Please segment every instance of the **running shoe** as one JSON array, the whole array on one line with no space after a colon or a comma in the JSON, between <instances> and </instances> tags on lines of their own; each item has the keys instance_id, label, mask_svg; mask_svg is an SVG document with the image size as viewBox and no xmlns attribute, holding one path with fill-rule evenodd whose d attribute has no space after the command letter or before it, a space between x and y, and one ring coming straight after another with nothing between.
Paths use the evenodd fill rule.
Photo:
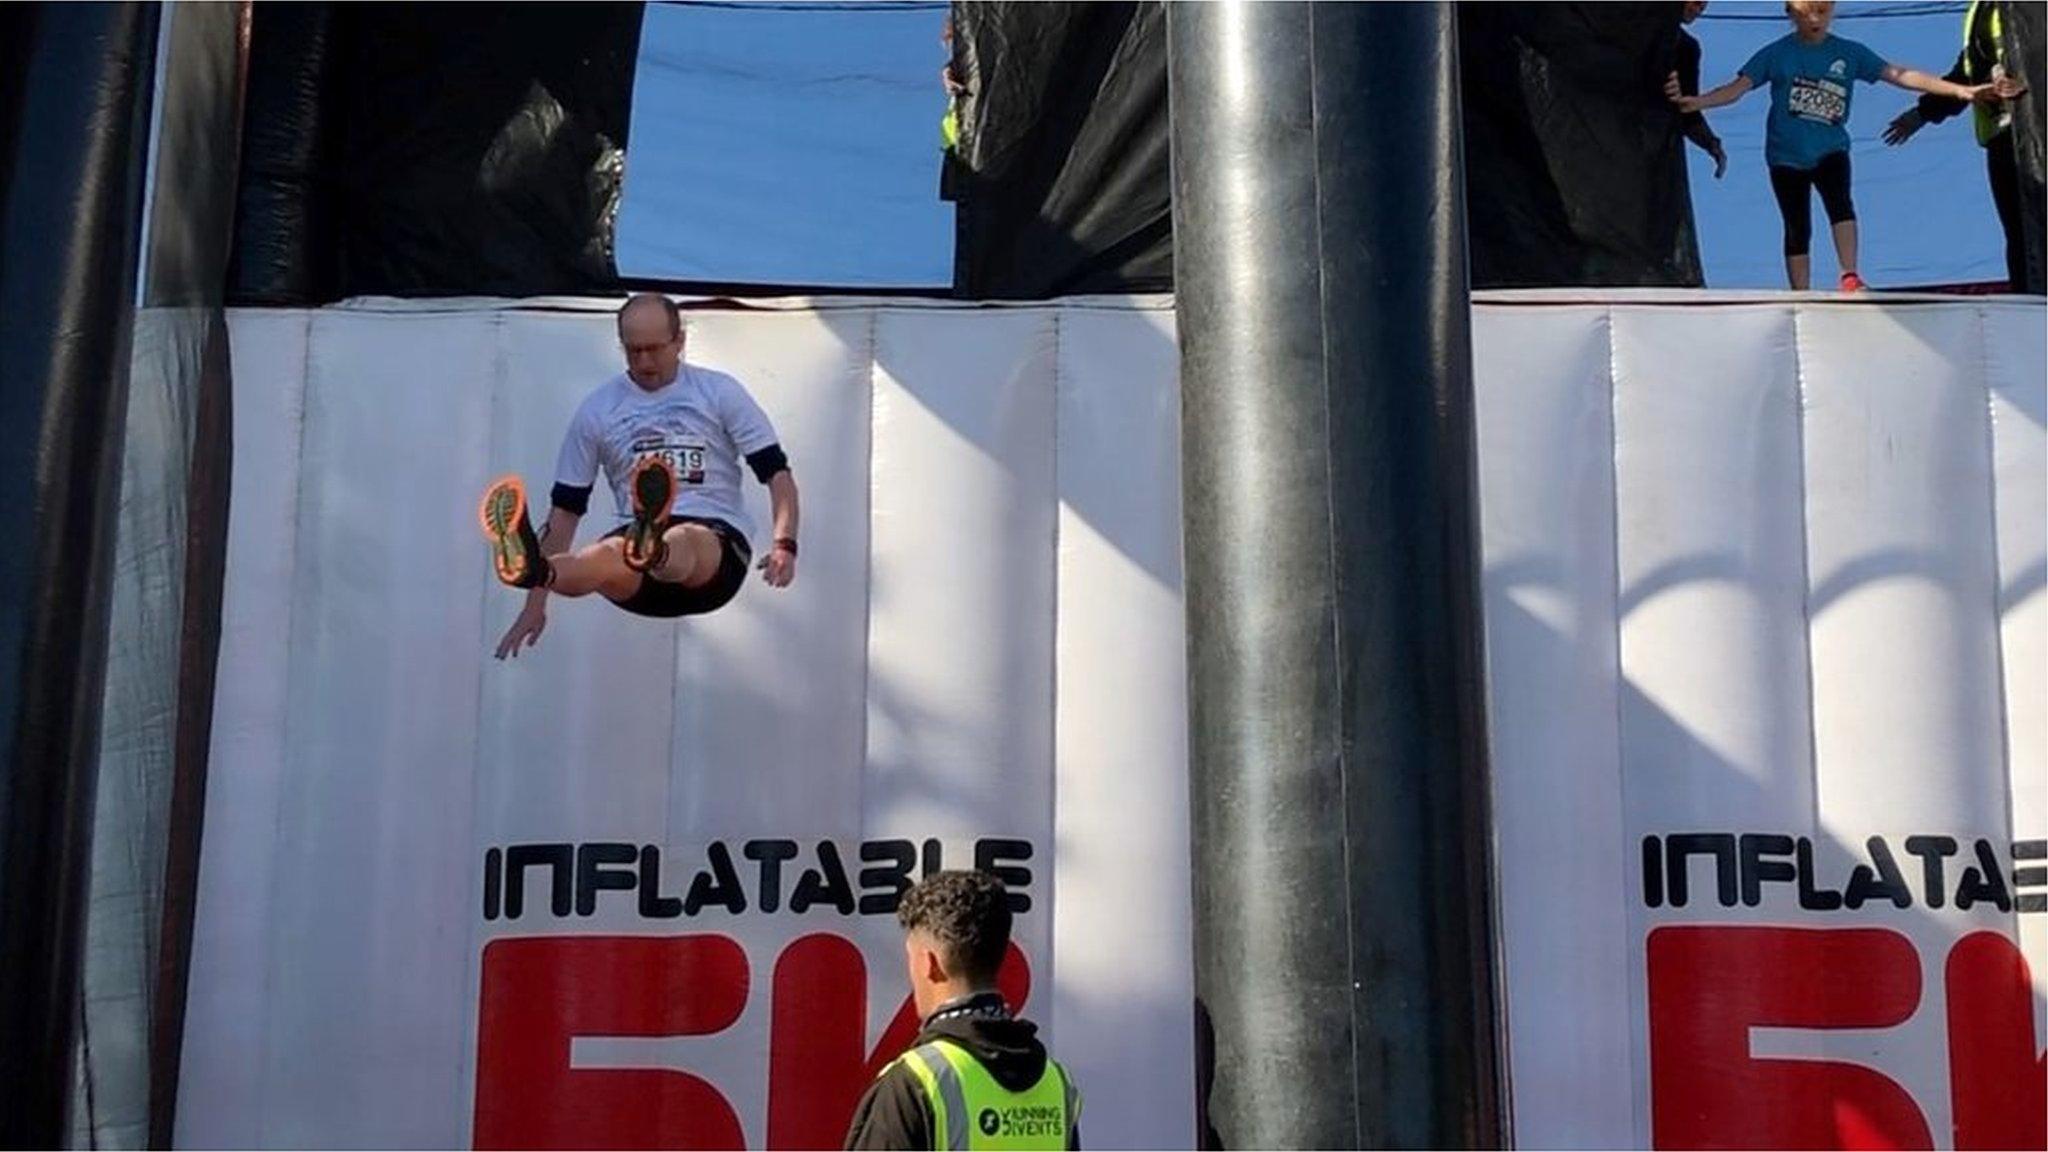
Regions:
<instances>
[{"instance_id":1,"label":"running shoe","mask_svg":"<svg viewBox=\"0 0 2048 1152\"><path fill-rule=\"evenodd\" d=\"M1866 290L1867 286L1863 279L1855 272L1844 272L1840 278L1840 291L1847 293L1859 293Z\"/></svg>"},{"instance_id":2,"label":"running shoe","mask_svg":"<svg viewBox=\"0 0 2048 1152\"><path fill-rule=\"evenodd\" d=\"M631 473L629 485L633 506L633 520L624 537L624 560L635 571L645 572L658 568L665 559L667 550L663 535L668 525L668 515L677 486L677 478L673 467L664 456L652 455L642 458Z\"/></svg>"},{"instance_id":3,"label":"running shoe","mask_svg":"<svg viewBox=\"0 0 2048 1152\"><path fill-rule=\"evenodd\" d=\"M519 477L511 474L496 481L487 489L479 508L479 522L490 545L495 575L505 584L520 588L532 588L544 584L548 573L548 563L541 553L538 538L530 522L525 489Z\"/></svg>"}]
</instances>

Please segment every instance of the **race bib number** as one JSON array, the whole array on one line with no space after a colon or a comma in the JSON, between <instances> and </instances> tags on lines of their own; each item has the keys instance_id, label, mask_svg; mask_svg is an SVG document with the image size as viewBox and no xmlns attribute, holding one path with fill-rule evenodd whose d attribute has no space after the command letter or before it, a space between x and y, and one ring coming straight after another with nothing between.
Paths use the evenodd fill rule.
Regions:
<instances>
[{"instance_id":1,"label":"race bib number","mask_svg":"<svg viewBox=\"0 0 2048 1152\"><path fill-rule=\"evenodd\" d=\"M1796 77L1792 81L1788 97L1788 111L1792 116L1833 126L1841 125L1846 120L1848 88L1844 85L1826 80Z\"/></svg>"},{"instance_id":2,"label":"race bib number","mask_svg":"<svg viewBox=\"0 0 2048 1152\"><path fill-rule=\"evenodd\" d=\"M697 485L704 483L707 446L700 442L679 438L656 435L647 435L634 439L629 447L636 460L657 456L666 460L682 484Z\"/></svg>"}]
</instances>

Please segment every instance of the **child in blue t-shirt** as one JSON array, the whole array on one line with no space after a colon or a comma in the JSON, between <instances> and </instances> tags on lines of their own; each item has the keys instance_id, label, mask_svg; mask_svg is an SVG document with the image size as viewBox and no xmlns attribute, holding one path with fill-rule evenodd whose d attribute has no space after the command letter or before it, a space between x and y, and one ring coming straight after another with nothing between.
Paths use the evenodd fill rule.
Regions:
<instances>
[{"instance_id":1,"label":"child in blue t-shirt","mask_svg":"<svg viewBox=\"0 0 2048 1152\"><path fill-rule=\"evenodd\" d=\"M1794 0L1784 6L1794 25L1794 32L1759 49L1730 82L1694 98L1681 95L1675 73L1666 83L1666 94L1684 114L1734 103L1754 87L1769 83L1772 101L1767 123L1765 152L1772 186L1784 220L1784 249L1789 286L1800 291L1810 287L1811 195L1818 190L1829 219L1844 291L1860 291L1865 285L1856 272L1858 235L1850 192L1850 138L1846 128L1855 82L1884 81L1903 88L1971 101L1994 86L1963 86L1920 71L1889 64L1863 44L1830 35L1834 4L1828 0Z\"/></svg>"}]
</instances>

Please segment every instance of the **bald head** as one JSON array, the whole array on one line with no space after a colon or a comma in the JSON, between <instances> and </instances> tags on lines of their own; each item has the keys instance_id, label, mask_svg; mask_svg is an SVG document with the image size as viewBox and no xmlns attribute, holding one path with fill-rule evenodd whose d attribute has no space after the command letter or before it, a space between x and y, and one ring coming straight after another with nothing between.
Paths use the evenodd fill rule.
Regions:
<instances>
[{"instance_id":1,"label":"bald head","mask_svg":"<svg viewBox=\"0 0 2048 1152\"><path fill-rule=\"evenodd\" d=\"M653 392L673 381L678 373L683 347L681 313L674 302L659 293L640 293L629 298L617 313L617 326L630 377L641 388Z\"/></svg>"},{"instance_id":2,"label":"bald head","mask_svg":"<svg viewBox=\"0 0 2048 1152\"><path fill-rule=\"evenodd\" d=\"M664 294L650 292L632 294L617 312L617 321L621 337L625 336L629 319L637 314L658 313L664 318L670 338L680 337L682 325L680 307Z\"/></svg>"}]
</instances>

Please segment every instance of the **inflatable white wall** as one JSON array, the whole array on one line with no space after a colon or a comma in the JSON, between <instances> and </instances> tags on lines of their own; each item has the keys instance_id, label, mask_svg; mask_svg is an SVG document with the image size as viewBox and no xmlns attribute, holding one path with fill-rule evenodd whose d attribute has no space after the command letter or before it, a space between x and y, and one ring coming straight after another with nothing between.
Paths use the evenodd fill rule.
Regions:
<instances>
[{"instance_id":1,"label":"inflatable white wall","mask_svg":"<svg viewBox=\"0 0 2048 1152\"><path fill-rule=\"evenodd\" d=\"M1704 1147L2041 1147L2044 1104L2038 1041L2045 987L2043 837L2048 835L2048 597L2044 597L2044 360L2038 303L1861 303L1481 307L1475 326L1494 766L1517 1136L1524 1145ZM2035 974L2030 986L2010 942L2022 937Z\"/></svg>"},{"instance_id":2,"label":"inflatable white wall","mask_svg":"<svg viewBox=\"0 0 2048 1152\"><path fill-rule=\"evenodd\" d=\"M853 1098L908 1028L891 898L902 877L934 864L1001 867L1028 901L1007 983L1084 1085L1089 1146L1185 1146L1194 1136L1175 355L1169 303L1139 300L1002 308L832 301L692 315L689 357L741 376L776 421L804 491L804 553L793 589L753 584L720 614L678 624L631 618L598 601L556 602L541 646L504 665L488 657L519 599L491 581L473 514L487 479L517 469L544 492L561 428L582 393L618 367L611 316L594 302L236 313L236 467L227 598L177 1137L182 1146L804 1146L837 1142ZM1501 897L1517 1143L1523 1145L2040 1144L2042 979L2043 836L2048 834L2048 629L2042 309L2025 303L1744 303L1696 294L1580 304L1533 295L1481 303L1475 323Z\"/></svg>"}]
</instances>

